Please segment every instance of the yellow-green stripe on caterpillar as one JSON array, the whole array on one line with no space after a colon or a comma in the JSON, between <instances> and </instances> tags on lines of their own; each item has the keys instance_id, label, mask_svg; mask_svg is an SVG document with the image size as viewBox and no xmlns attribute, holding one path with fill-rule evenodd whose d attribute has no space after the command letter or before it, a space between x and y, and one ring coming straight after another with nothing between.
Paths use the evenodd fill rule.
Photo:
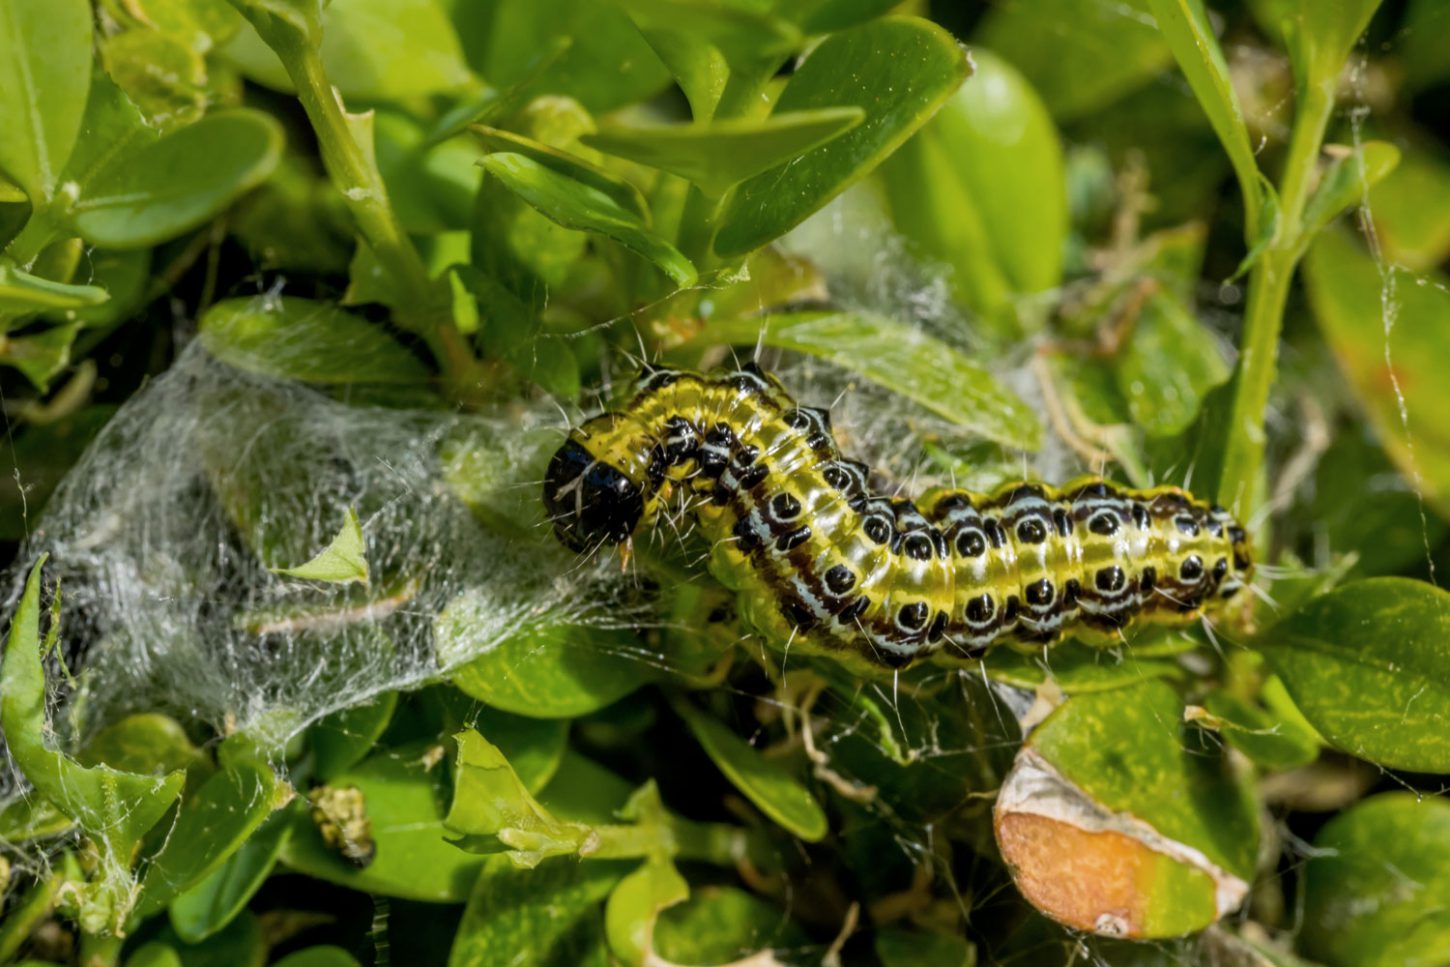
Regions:
<instances>
[{"instance_id":1,"label":"yellow-green stripe on caterpillar","mask_svg":"<svg viewBox=\"0 0 1450 967\"><path fill-rule=\"evenodd\" d=\"M824 410L797 406L776 379L749 365L739 371L705 374L653 368L624 409L597 416L575 429L549 465L544 486L544 505L561 541L576 550L621 543L654 521L675 489L684 489L701 531L712 544L710 571L738 594L744 616L776 646L884 668L899 668L927 658L974 660L996 643L1038 647L1066 635L1115 641L1131 622L1184 625L1242 590L1253 568L1245 529L1228 513L1172 486L1132 491L1089 476L1059 487L1020 482L985 495L956 490L932 490L917 501L871 493L865 466L842 458Z\"/></svg>"}]
</instances>

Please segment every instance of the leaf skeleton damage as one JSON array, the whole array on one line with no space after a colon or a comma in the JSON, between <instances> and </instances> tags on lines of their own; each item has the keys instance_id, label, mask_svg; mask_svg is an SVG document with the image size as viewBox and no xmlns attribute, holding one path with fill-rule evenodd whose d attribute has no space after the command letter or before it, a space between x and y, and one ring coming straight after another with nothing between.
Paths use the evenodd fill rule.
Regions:
<instances>
[{"instance_id":1,"label":"leaf skeleton damage","mask_svg":"<svg viewBox=\"0 0 1450 967\"><path fill-rule=\"evenodd\" d=\"M923 659L974 660L998 642L1036 649L1066 633L1110 643L1132 622L1184 625L1237 594L1251 579L1252 563L1245 529L1226 511L1173 486L1131 491L1088 476L1059 488L1030 483L1009 484L988 495L936 488L917 501L872 492L865 465L842 458L825 410L797 406L776 379L750 364L738 371L706 374L651 368L626 408L597 416L576 428L548 466L544 504L561 541L577 551L623 542L655 520L678 487L712 547L709 570L739 596L745 617L776 646L825 655L862 668L901 668Z\"/></svg>"}]
</instances>

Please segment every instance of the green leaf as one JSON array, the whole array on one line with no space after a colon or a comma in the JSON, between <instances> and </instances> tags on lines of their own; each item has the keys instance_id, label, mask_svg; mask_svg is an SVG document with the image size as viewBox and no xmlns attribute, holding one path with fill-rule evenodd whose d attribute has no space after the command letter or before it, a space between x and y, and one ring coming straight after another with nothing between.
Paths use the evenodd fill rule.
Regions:
<instances>
[{"instance_id":1,"label":"green leaf","mask_svg":"<svg viewBox=\"0 0 1450 967\"><path fill-rule=\"evenodd\" d=\"M150 125L126 93L102 70L96 69L93 74L81 126L81 134L64 168L62 183L74 182L78 189L77 197L86 193L87 189L100 174L129 163L136 153L159 138L158 130Z\"/></svg>"},{"instance_id":2,"label":"green leaf","mask_svg":"<svg viewBox=\"0 0 1450 967\"><path fill-rule=\"evenodd\" d=\"M197 944L191 944L184 941L167 925L154 934L155 939L141 949L147 951L159 951L160 957L138 962L141 951L127 961L126 967L262 967L266 962L267 946L258 917L245 911L230 922L225 929Z\"/></svg>"},{"instance_id":3,"label":"green leaf","mask_svg":"<svg viewBox=\"0 0 1450 967\"><path fill-rule=\"evenodd\" d=\"M1409 141L1398 166L1370 190L1368 215L1372 220L1384 257L1415 271L1433 270L1450 256L1450 176L1450 157L1439 144L1428 138L1417 138ZM1368 172L1374 172L1373 155L1366 153L1365 166Z\"/></svg>"},{"instance_id":4,"label":"green leaf","mask_svg":"<svg viewBox=\"0 0 1450 967\"><path fill-rule=\"evenodd\" d=\"M364 869L357 869L325 845L306 808L293 808L290 833L282 849L281 861L300 872L359 891L428 902L463 903L482 866L482 858L465 852L448 843L439 803L446 801L444 770L428 752L430 748L417 744L385 749L332 780L332 788L354 786L362 793L376 851L373 861Z\"/></svg>"},{"instance_id":5,"label":"green leaf","mask_svg":"<svg viewBox=\"0 0 1450 967\"><path fill-rule=\"evenodd\" d=\"M170 908L170 923L180 937L190 943L199 943L224 929L243 910L271 873L290 829L289 816L276 812L212 872L196 881L172 901Z\"/></svg>"},{"instance_id":6,"label":"green leaf","mask_svg":"<svg viewBox=\"0 0 1450 967\"><path fill-rule=\"evenodd\" d=\"M1386 967L1409 964L1436 964L1450 961L1450 803L1443 798L1402 791L1374 796L1341 813L1320 830L1304 874L1303 916L1298 945L1304 954L1329 967Z\"/></svg>"},{"instance_id":7,"label":"green leaf","mask_svg":"<svg viewBox=\"0 0 1450 967\"><path fill-rule=\"evenodd\" d=\"M589 929L596 919L598 907L630 867L626 862L614 861L579 863L555 862L530 870L517 868L500 856L487 861L469 896L453 942L449 960L450 967L534 967L586 963L586 955L597 951L598 938Z\"/></svg>"},{"instance_id":8,"label":"green leaf","mask_svg":"<svg viewBox=\"0 0 1450 967\"><path fill-rule=\"evenodd\" d=\"M972 51L976 71L922 130L880 168L893 222L930 260L950 266L954 296L966 307L992 318L1009 307L1009 297L1052 289L1060 283L1068 214L1062 146L1050 115L1025 78L1004 60L979 49Z\"/></svg>"},{"instance_id":9,"label":"green leaf","mask_svg":"<svg viewBox=\"0 0 1450 967\"><path fill-rule=\"evenodd\" d=\"M745 959L751 955L770 948L787 951L803 948L809 944L808 935L786 916L781 907L742 889L724 885L711 885L692 891L688 900L664 910L655 923L653 945L659 956L667 961L679 964L724 964Z\"/></svg>"},{"instance_id":10,"label":"green leaf","mask_svg":"<svg viewBox=\"0 0 1450 967\"><path fill-rule=\"evenodd\" d=\"M454 777L454 796L445 821L447 828L468 838L465 847L478 852L504 852L513 863L522 868L532 868L548 857L584 853L594 834L589 826L557 819L533 797L500 749L471 728L455 735L457 746Z\"/></svg>"},{"instance_id":11,"label":"green leaf","mask_svg":"<svg viewBox=\"0 0 1450 967\"><path fill-rule=\"evenodd\" d=\"M359 961L352 954L342 947L331 945L318 945L294 952L276 961L272 967L359 967Z\"/></svg>"},{"instance_id":12,"label":"green leaf","mask_svg":"<svg viewBox=\"0 0 1450 967\"><path fill-rule=\"evenodd\" d=\"M619 206L646 222L649 217L649 206L639 189L627 181L577 155L522 135L478 124L469 129L491 151L519 154L559 174L593 188L608 196Z\"/></svg>"},{"instance_id":13,"label":"green leaf","mask_svg":"<svg viewBox=\"0 0 1450 967\"><path fill-rule=\"evenodd\" d=\"M210 758L193 745L180 723L166 715L152 712L132 714L103 728L88 740L77 755L77 760L87 766L102 764L116 769L145 774L168 773L196 768L203 776L210 767Z\"/></svg>"},{"instance_id":14,"label":"green leaf","mask_svg":"<svg viewBox=\"0 0 1450 967\"><path fill-rule=\"evenodd\" d=\"M47 798L99 845L103 865L82 895L80 921L88 931L121 929L133 903L129 867L134 848L171 805L181 791L185 774L176 771L159 777L116 770L106 766L82 767L75 759L46 745L46 687L42 664L39 621L42 557L32 568L12 620L0 681L0 719L11 758L38 795ZM58 633L58 616L53 613L51 635Z\"/></svg>"},{"instance_id":15,"label":"green leaf","mask_svg":"<svg viewBox=\"0 0 1450 967\"><path fill-rule=\"evenodd\" d=\"M142 884L142 895L137 914L143 917L167 905L175 897L217 871L247 841L268 816L292 794L265 762L242 760L220 770L183 801L177 820L160 851L153 857Z\"/></svg>"},{"instance_id":16,"label":"green leaf","mask_svg":"<svg viewBox=\"0 0 1450 967\"><path fill-rule=\"evenodd\" d=\"M737 789L769 818L798 837L810 842L820 841L827 833L827 820L818 802L793 774L777 762L763 758L760 753L718 720L698 710L682 699L673 705L708 756Z\"/></svg>"},{"instance_id":17,"label":"green leaf","mask_svg":"<svg viewBox=\"0 0 1450 967\"><path fill-rule=\"evenodd\" d=\"M1147 15L1146 0L1129 0L1112 4L1071 0L1010 0L994 5L972 39L1007 60L1024 73L1058 120L1083 117L1103 108L1151 81L1171 62L1172 52Z\"/></svg>"},{"instance_id":18,"label":"green leaf","mask_svg":"<svg viewBox=\"0 0 1450 967\"><path fill-rule=\"evenodd\" d=\"M79 870L73 857L66 855L62 862L62 869L43 873L21 894L18 885L9 881L9 866L5 867L6 906L5 917L0 922L0 959L7 963L15 963L15 954L30 938L36 927L52 915L59 892L68 879L79 875Z\"/></svg>"},{"instance_id":19,"label":"green leaf","mask_svg":"<svg viewBox=\"0 0 1450 967\"><path fill-rule=\"evenodd\" d=\"M712 320L702 334L701 341L753 346L759 344L806 353L831 361L909 399L947 419L1004 445L1033 451L1040 445L1042 429L1034 412L995 379L990 371L921 329L890 318L859 313L813 312L729 320Z\"/></svg>"},{"instance_id":20,"label":"green leaf","mask_svg":"<svg viewBox=\"0 0 1450 967\"><path fill-rule=\"evenodd\" d=\"M336 712L318 721L307 734L314 754L316 775L325 782L359 762L369 753L390 722L398 702L398 692L388 691L362 704Z\"/></svg>"},{"instance_id":21,"label":"green leaf","mask_svg":"<svg viewBox=\"0 0 1450 967\"><path fill-rule=\"evenodd\" d=\"M556 774L566 753L570 722L562 719L529 718L485 706L474 710L469 724L495 742L526 789L536 795Z\"/></svg>"},{"instance_id":22,"label":"green leaf","mask_svg":"<svg viewBox=\"0 0 1450 967\"><path fill-rule=\"evenodd\" d=\"M226 299L211 306L201 319L199 337L210 354L234 367L265 376L321 384L375 383L380 384L420 384L429 381L428 369L380 326L325 302L287 296L282 297Z\"/></svg>"},{"instance_id":23,"label":"green leaf","mask_svg":"<svg viewBox=\"0 0 1450 967\"><path fill-rule=\"evenodd\" d=\"M119 160L111 160L83 189L70 214L77 232L93 244L116 248L140 247L165 241L214 217L241 194L264 180L278 164L283 144L281 126L269 115L246 108L214 113L197 122L174 131Z\"/></svg>"},{"instance_id":24,"label":"green leaf","mask_svg":"<svg viewBox=\"0 0 1450 967\"><path fill-rule=\"evenodd\" d=\"M896 927L889 927L876 931L874 946L883 967L977 967L977 954L975 946L964 938L949 934L914 931Z\"/></svg>"},{"instance_id":25,"label":"green leaf","mask_svg":"<svg viewBox=\"0 0 1450 967\"><path fill-rule=\"evenodd\" d=\"M1131 688L1070 697L1031 733L997 798L994 815L998 842L1020 889L1040 909L1069 926L1136 939L1175 936L1200 930L1237 908L1247 892L1258 850L1257 806L1250 791L1227 761L1185 744L1182 702L1171 686L1161 682L1147 682Z\"/></svg>"},{"instance_id":26,"label":"green leaf","mask_svg":"<svg viewBox=\"0 0 1450 967\"><path fill-rule=\"evenodd\" d=\"M1208 391L1227 382L1230 371L1215 337L1174 293L1165 289L1157 291L1144 302L1127 346L1122 351L1115 366L1117 385L1136 424L1152 437L1174 436L1188 428L1197 416Z\"/></svg>"},{"instance_id":27,"label":"green leaf","mask_svg":"<svg viewBox=\"0 0 1450 967\"><path fill-rule=\"evenodd\" d=\"M606 934L612 954L626 967L642 967L651 960L653 952L653 934L656 920L661 911L685 900L689 894L689 886L666 856L652 856L617 885L607 900L605 916Z\"/></svg>"},{"instance_id":28,"label":"green leaf","mask_svg":"<svg viewBox=\"0 0 1450 967\"><path fill-rule=\"evenodd\" d=\"M613 239L656 265L680 287L693 286L698 276L691 262L670 243L650 230L641 216L623 207L612 197L592 186L563 175L522 154L505 152L491 154L480 162L486 170L531 206L564 228L597 233Z\"/></svg>"},{"instance_id":29,"label":"green leaf","mask_svg":"<svg viewBox=\"0 0 1450 967\"><path fill-rule=\"evenodd\" d=\"M473 81L456 34L445 12L435 0L345 0L327 5L322 15L321 57L330 81L345 98L364 100L398 100L467 88ZM221 55L238 66L248 78L273 89L290 92L292 87L282 63L250 24L221 49Z\"/></svg>"},{"instance_id":30,"label":"green leaf","mask_svg":"<svg viewBox=\"0 0 1450 967\"><path fill-rule=\"evenodd\" d=\"M858 126L866 115L860 108L846 107L776 114L762 119L730 119L703 125L660 125L633 127L615 126L580 139L593 148L685 177L712 197L721 196L731 187L763 171L786 163Z\"/></svg>"},{"instance_id":31,"label":"green leaf","mask_svg":"<svg viewBox=\"0 0 1450 967\"><path fill-rule=\"evenodd\" d=\"M52 326L33 335L5 337L0 344L0 364L14 367L24 374L34 387L43 393L48 391L52 380L69 366L71 347L80 329L80 324Z\"/></svg>"},{"instance_id":32,"label":"green leaf","mask_svg":"<svg viewBox=\"0 0 1450 967\"><path fill-rule=\"evenodd\" d=\"M1178 680L1184 677L1184 670L1173 661L1143 659L1134 648L1121 655L1069 641L1039 654L1029 655L1004 649L989 655L985 663L985 673L990 678L1022 689L1034 689L1050 680L1067 695L1077 694L1121 688L1153 679Z\"/></svg>"},{"instance_id":33,"label":"green leaf","mask_svg":"<svg viewBox=\"0 0 1450 967\"><path fill-rule=\"evenodd\" d=\"M1305 723L1295 718L1280 716L1238 697L1222 692L1213 692L1207 697L1206 708L1214 719L1209 726L1216 728L1227 742L1256 763L1268 769L1286 770L1309 764L1317 758L1321 744L1317 733Z\"/></svg>"},{"instance_id":34,"label":"green leaf","mask_svg":"<svg viewBox=\"0 0 1450 967\"><path fill-rule=\"evenodd\" d=\"M1450 312L1450 279L1438 272L1416 276L1394 266L1382 266L1346 232L1331 230L1323 232L1311 247L1305 265L1308 296L1320 329L1388 454L1410 483L1445 516L1450 516L1450 425L1442 416L1450 411L1450 382L1441 377L1440 364L1450 353L1450 330L1440 323ZM1393 314L1387 317L1386 295Z\"/></svg>"},{"instance_id":35,"label":"green leaf","mask_svg":"<svg viewBox=\"0 0 1450 967\"><path fill-rule=\"evenodd\" d=\"M788 55L802 44L802 35L788 20L754 6L717 0L613 0L628 13L661 60L669 67L690 103L693 119L703 123L712 119L727 91L736 110L758 91Z\"/></svg>"},{"instance_id":36,"label":"green leaf","mask_svg":"<svg viewBox=\"0 0 1450 967\"><path fill-rule=\"evenodd\" d=\"M1332 94L1343 66L1381 0L1345 0L1327 5L1311 0L1260 0L1252 5L1272 33L1282 33L1300 90L1313 86Z\"/></svg>"},{"instance_id":37,"label":"green leaf","mask_svg":"<svg viewBox=\"0 0 1450 967\"><path fill-rule=\"evenodd\" d=\"M555 624L536 626L505 633L489 622L490 603L463 596L447 606L437 619L435 634L440 666L447 670L455 687L472 697L510 713L541 718L573 718L614 703L655 677L649 665L637 658L638 639L627 631Z\"/></svg>"},{"instance_id":38,"label":"green leaf","mask_svg":"<svg viewBox=\"0 0 1450 967\"><path fill-rule=\"evenodd\" d=\"M603 112L649 98L667 86L671 76L628 17L612 3L595 0L496 0L486 4L455 0L454 13L473 68L500 89L527 79L536 71L535 56L561 37L571 39L570 47L530 87L533 95L558 94L574 98L594 112Z\"/></svg>"},{"instance_id":39,"label":"green leaf","mask_svg":"<svg viewBox=\"0 0 1450 967\"><path fill-rule=\"evenodd\" d=\"M90 285L73 285L41 278L4 261L0 261L0 315L19 315L100 305L109 298L105 289Z\"/></svg>"},{"instance_id":40,"label":"green leaf","mask_svg":"<svg viewBox=\"0 0 1450 967\"><path fill-rule=\"evenodd\" d=\"M202 117L207 105L207 77L206 62L201 52L183 38L152 29L138 28L102 37L98 45L102 65L107 73L135 104L150 123L161 129L192 123Z\"/></svg>"},{"instance_id":41,"label":"green leaf","mask_svg":"<svg viewBox=\"0 0 1450 967\"><path fill-rule=\"evenodd\" d=\"M773 109L773 115L853 106L865 110L865 120L852 130L791 161L756 175L737 187L721 217L714 250L724 257L741 256L779 237L865 175L926 122L969 73L968 60L951 35L933 23L911 18L885 18L827 37L790 80Z\"/></svg>"},{"instance_id":42,"label":"green leaf","mask_svg":"<svg viewBox=\"0 0 1450 967\"><path fill-rule=\"evenodd\" d=\"M369 572L365 552L365 544L360 523L355 510L349 506L342 527L329 545L306 563L292 567L270 567L271 572L303 579L343 584L356 582L366 586L369 582Z\"/></svg>"},{"instance_id":43,"label":"green leaf","mask_svg":"<svg viewBox=\"0 0 1450 967\"><path fill-rule=\"evenodd\" d=\"M1243 198L1246 214L1246 232L1251 238L1256 235L1255 227L1264 204L1261 176L1243 113L1232 85L1228 67L1208 19L1202 0L1146 0L1158 26L1232 163Z\"/></svg>"},{"instance_id":44,"label":"green leaf","mask_svg":"<svg viewBox=\"0 0 1450 967\"><path fill-rule=\"evenodd\" d=\"M24 190L36 210L50 200L77 139L86 103L91 74L92 10L87 0L61 0L39 3L28 0L0 0L0 132L0 170Z\"/></svg>"},{"instance_id":45,"label":"green leaf","mask_svg":"<svg viewBox=\"0 0 1450 967\"><path fill-rule=\"evenodd\" d=\"M1321 177L1318 187L1308 201L1302 218L1301 245L1306 248L1325 227L1344 210L1355 204L1370 204L1370 190L1395 171L1400 162L1401 152L1395 145L1381 141L1366 141L1347 155L1335 159Z\"/></svg>"},{"instance_id":46,"label":"green leaf","mask_svg":"<svg viewBox=\"0 0 1450 967\"><path fill-rule=\"evenodd\" d=\"M1346 584L1312 600L1264 633L1256 646L1263 652L1306 718L1330 742L1345 751L1387 767L1450 774L1450 737L1440 725L1450 717L1450 593L1428 584L1403 578L1373 578Z\"/></svg>"}]
</instances>

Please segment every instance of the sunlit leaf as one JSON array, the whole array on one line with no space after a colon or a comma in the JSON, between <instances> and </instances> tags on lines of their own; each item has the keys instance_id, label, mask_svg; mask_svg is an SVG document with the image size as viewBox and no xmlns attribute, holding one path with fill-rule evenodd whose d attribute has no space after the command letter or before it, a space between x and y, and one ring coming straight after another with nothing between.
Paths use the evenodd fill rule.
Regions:
<instances>
[{"instance_id":1,"label":"sunlit leaf","mask_svg":"<svg viewBox=\"0 0 1450 967\"><path fill-rule=\"evenodd\" d=\"M1346 584L1312 600L1264 633L1258 645L1305 716L1329 742L1341 749L1387 767L1429 772L1450 772L1450 738L1436 725L1450 717L1450 593L1429 584L1402 578L1373 578Z\"/></svg>"}]
</instances>

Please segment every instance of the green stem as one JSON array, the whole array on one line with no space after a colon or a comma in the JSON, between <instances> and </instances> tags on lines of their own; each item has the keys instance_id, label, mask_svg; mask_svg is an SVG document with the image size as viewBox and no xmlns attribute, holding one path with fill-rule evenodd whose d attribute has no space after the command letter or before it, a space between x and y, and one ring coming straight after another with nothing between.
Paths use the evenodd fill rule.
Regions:
<instances>
[{"instance_id":1,"label":"green stem","mask_svg":"<svg viewBox=\"0 0 1450 967\"><path fill-rule=\"evenodd\" d=\"M466 338L453 325L450 306L441 288L432 283L420 256L395 216L370 146L359 140L329 79L316 45L299 45L292 51L280 52L303 107L317 135L324 166L335 185L341 191L361 233L384 272L389 276L405 309L395 314L396 323L424 339L442 368L453 394L471 394L478 383L479 365Z\"/></svg>"},{"instance_id":2,"label":"green stem","mask_svg":"<svg viewBox=\"0 0 1450 967\"><path fill-rule=\"evenodd\" d=\"M41 253L59 234L61 220L53 209L46 207L34 211L20 231L5 249L5 254L23 269L29 269Z\"/></svg>"},{"instance_id":3,"label":"green stem","mask_svg":"<svg viewBox=\"0 0 1450 967\"><path fill-rule=\"evenodd\" d=\"M1251 271L1239 359L1228 417L1228 437L1218 488L1219 500L1243 516L1249 516L1265 449L1264 423L1269 394L1276 375L1278 346L1288 294L1301 250L1302 217L1326 130L1334 108L1333 89L1320 85L1307 86L1297 112L1280 189L1280 223L1274 238Z\"/></svg>"}]
</instances>

